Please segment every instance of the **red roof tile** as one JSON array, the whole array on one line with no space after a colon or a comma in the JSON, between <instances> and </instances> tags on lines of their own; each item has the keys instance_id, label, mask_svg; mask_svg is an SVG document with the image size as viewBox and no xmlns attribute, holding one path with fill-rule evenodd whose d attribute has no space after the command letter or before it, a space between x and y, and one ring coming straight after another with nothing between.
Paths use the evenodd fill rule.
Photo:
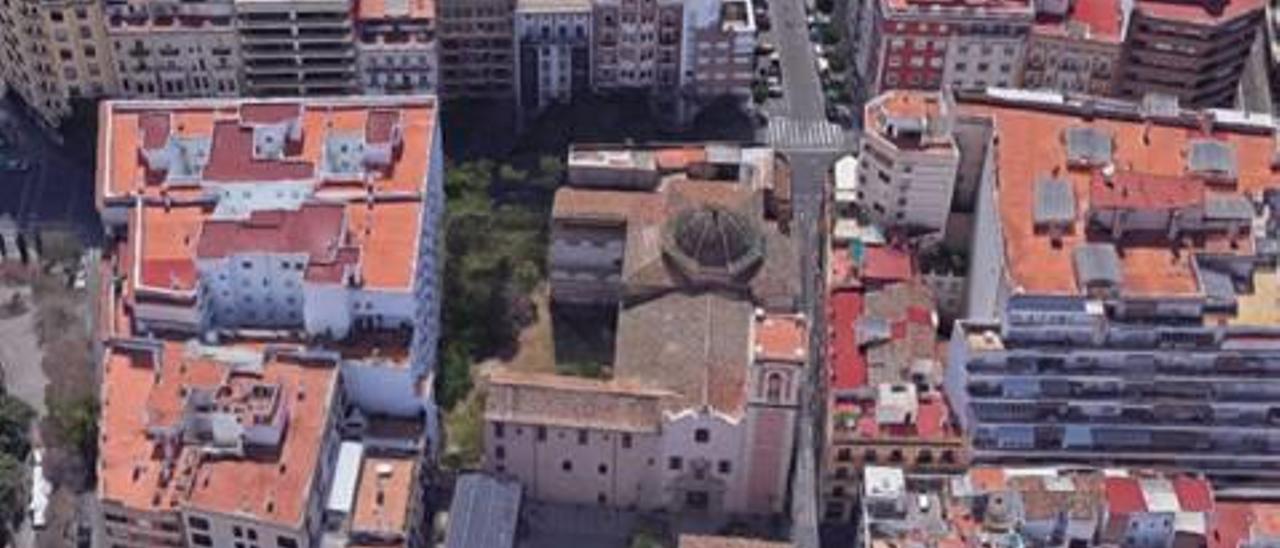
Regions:
<instances>
[{"instance_id":1,"label":"red roof tile","mask_svg":"<svg viewBox=\"0 0 1280 548\"><path fill-rule=\"evenodd\" d=\"M1212 510L1214 506L1213 489L1207 480L1181 476L1173 479L1173 487L1178 499L1181 510L1188 512L1206 512Z\"/></svg>"},{"instance_id":2,"label":"red roof tile","mask_svg":"<svg viewBox=\"0 0 1280 548\"><path fill-rule=\"evenodd\" d=\"M379 144L388 142L391 140L395 126L399 123L400 115L398 111L384 110L376 110L369 113L366 124L366 141L371 144Z\"/></svg>"},{"instance_id":3,"label":"red roof tile","mask_svg":"<svg viewBox=\"0 0 1280 548\"><path fill-rule=\"evenodd\" d=\"M1250 538L1251 522L1253 511L1252 505L1248 503L1231 502L1233 503L1219 503L1211 516L1208 543L1209 548L1238 548Z\"/></svg>"},{"instance_id":4,"label":"red roof tile","mask_svg":"<svg viewBox=\"0 0 1280 548\"><path fill-rule=\"evenodd\" d=\"M860 293L849 291L835 292L830 298L830 325L831 331L829 357L831 365L831 387L835 390L847 390L863 386L867 383L867 371L864 357L858 347L856 339L855 324L861 314L863 306L863 297Z\"/></svg>"},{"instance_id":5,"label":"red roof tile","mask_svg":"<svg viewBox=\"0 0 1280 548\"><path fill-rule=\"evenodd\" d=\"M1145 512L1147 509L1144 495L1137 479L1126 477L1109 477L1104 479L1109 512L1114 515Z\"/></svg>"},{"instance_id":6,"label":"red roof tile","mask_svg":"<svg viewBox=\"0 0 1280 548\"><path fill-rule=\"evenodd\" d=\"M253 252L272 253L306 253L309 257L322 259L332 257L337 250L339 236L342 230L344 208L343 204L307 204L295 211L254 211L248 220L213 220L205 222L196 249L196 256L203 259L216 259L239 253Z\"/></svg>"},{"instance_id":7,"label":"red roof tile","mask_svg":"<svg viewBox=\"0 0 1280 548\"><path fill-rule=\"evenodd\" d=\"M862 278L878 281L904 281L911 278L912 272L911 257L907 252L890 247L880 246L873 246L865 249L862 261Z\"/></svg>"},{"instance_id":8,"label":"red roof tile","mask_svg":"<svg viewBox=\"0 0 1280 548\"><path fill-rule=\"evenodd\" d=\"M245 103L240 108L242 121L251 124L274 124L298 118L301 113L301 105L296 103Z\"/></svg>"},{"instance_id":9,"label":"red roof tile","mask_svg":"<svg viewBox=\"0 0 1280 548\"><path fill-rule=\"evenodd\" d=\"M267 182L309 179L313 174L314 166L310 161L288 160L265 160L253 158L253 130L248 127L242 127L236 121L223 121L215 124L212 145L207 163L203 175L205 180L217 182Z\"/></svg>"}]
</instances>

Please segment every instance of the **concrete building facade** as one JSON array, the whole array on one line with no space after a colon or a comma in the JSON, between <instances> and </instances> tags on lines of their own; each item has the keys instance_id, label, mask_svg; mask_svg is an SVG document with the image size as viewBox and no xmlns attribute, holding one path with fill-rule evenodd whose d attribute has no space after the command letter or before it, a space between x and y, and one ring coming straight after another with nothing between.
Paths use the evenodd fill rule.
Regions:
<instances>
[{"instance_id":1,"label":"concrete building facade","mask_svg":"<svg viewBox=\"0 0 1280 548\"><path fill-rule=\"evenodd\" d=\"M592 7L590 0L556 1L526 0L517 3L514 22L517 53L515 64L517 85L516 98L518 108L524 113L536 113L554 103L567 103L576 95L580 96L591 90L591 62L593 22Z\"/></svg>"},{"instance_id":2,"label":"concrete building facade","mask_svg":"<svg viewBox=\"0 0 1280 548\"><path fill-rule=\"evenodd\" d=\"M237 28L241 42L244 90L248 94L262 96L345 95L358 90L356 47L353 6L351 0L305 0L285 2L274 0L236 0Z\"/></svg>"},{"instance_id":3,"label":"concrete building facade","mask_svg":"<svg viewBox=\"0 0 1280 548\"><path fill-rule=\"evenodd\" d=\"M205 2L188 3L154 2L131 2L109 3L104 5L111 56L114 60L119 81L119 88L112 94L125 98L142 97L175 98L201 96L237 96L240 92L240 78L241 62L239 37L236 31L234 2L227 0L212 0Z\"/></svg>"},{"instance_id":4,"label":"concrete building facade","mask_svg":"<svg viewBox=\"0 0 1280 548\"><path fill-rule=\"evenodd\" d=\"M1203 2L1189 4L1154 0L1136 1L1130 21L1119 76L1119 97L1137 100L1147 93L1160 93L1177 97L1182 104L1196 108L1233 106L1242 73L1257 33L1262 31L1266 1L1258 0L1238 0Z\"/></svg>"},{"instance_id":5,"label":"concrete building facade","mask_svg":"<svg viewBox=\"0 0 1280 548\"><path fill-rule=\"evenodd\" d=\"M513 16L516 4L514 0L486 0L482 1L442 0L437 5L440 34L440 60L441 94L446 97L465 97L510 99L515 89L514 57L515 53Z\"/></svg>"},{"instance_id":6,"label":"concrete building facade","mask_svg":"<svg viewBox=\"0 0 1280 548\"><path fill-rule=\"evenodd\" d=\"M974 320L957 325L949 350L945 390L978 460L1173 465L1223 477L1273 476L1277 438L1267 397L1277 389L1269 376L1275 344L1273 229L1275 125L1271 118L1224 110L1183 110L1171 101L1153 97L1141 104L1047 93L992 91L957 95L960 113L992 120L990 165L984 171L976 214L966 315Z\"/></svg>"},{"instance_id":7,"label":"concrete building facade","mask_svg":"<svg viewBox=\"0 0 1280 548\"><path fill-rule=\"evenodd\" d=\"M41 122L50 127L57 127L72 111L72 101L116 92L117 87L116 74L100 3L77 0L47 2L30 0L9 1L0 7L0 75L8 88L16 93L38 116Z\"/></svg>"},{"instance_id":8,"label":"concrete building facade","mask_svg":"<svg viewBox=\"0 0 1280 548\"><path fill-rule=\"evenodd\" d=\"M438 49L435 3L427 0L407 0L400 2L387 2L367 1L358 3L357 20L358 41L356 45L361 86L366 93L435 93L439 85Z\"/></svg>"}]
</instances>

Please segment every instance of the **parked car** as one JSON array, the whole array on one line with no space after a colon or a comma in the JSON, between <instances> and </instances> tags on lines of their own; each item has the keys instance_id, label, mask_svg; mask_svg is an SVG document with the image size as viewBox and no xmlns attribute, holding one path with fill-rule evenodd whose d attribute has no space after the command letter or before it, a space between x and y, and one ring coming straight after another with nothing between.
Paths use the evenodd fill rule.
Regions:
<instances>
[{"instance_id":1,"label":"parked car","mask_svg":"<svg viewBox=\"0 0 1280 548\"><path fill-rule=\"evenodd\" d=\"M853 116L852 109L846 105L831 103L827 103L825 108L827 119L832 122L844 126L849 126L853 121Z\"/></svg>"},{"instance_id":2,"label":"parked car","mask_svg":"<svg viewBox=\"0 0 1280 548\"><path fill-rule=\"evenodd\" d=\"M30 169L30 164L27 160L20 158L14 158L11 157L0 159L0 171L19 172L24 172Z\"/></svg>"},{"instance_id":3,"label":"parked car","mask_svg":"<svg viewBox=\"0 0 1280 548\"><path fill-rule=\"evenodd\" d=\"M784 92L780 76L774 76L770 75L767 80L768 91L770 97L779 98L783 96Z\"/></svg>"},{"instance_id":4,"label":"parked car","mask_svg":"<svg viewBox=\"0 0 1280 548\"><path fill-rule=\"evenodd\" d=\"M755 50L756 54L761 56L774 54L777 48L770 42L761 39L757 45Z\"/></svg>"},{"instance_id":5,"label":"parked car","mask_svg":"<svg viewBox=\"0 0 1280 548\"><path fill-rule=\"evenodd\" d=\"M758 31L767 31L771 30L771 20L768 14L767 10L757 10L756 15L756 26Z\"/></svg>"}]
</instances>

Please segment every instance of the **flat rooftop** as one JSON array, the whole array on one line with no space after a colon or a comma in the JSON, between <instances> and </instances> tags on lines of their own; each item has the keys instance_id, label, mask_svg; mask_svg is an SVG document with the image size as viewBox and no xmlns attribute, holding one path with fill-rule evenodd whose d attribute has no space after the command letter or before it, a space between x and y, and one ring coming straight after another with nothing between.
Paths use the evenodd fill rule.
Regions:
<instances>
[{"instance_id":1,"label":"flat rooftop","mask_svg":"<svg viewBox=\"0 0 1280 548\"><path fill-rule=\"evenodd\" d=\"M155 350L141 351L127 345L115 344L106 350L101 395L101 447L98 463L98 496L103 500L142 510L167 511L186 508L231 515L247 515L256 520L296 528L302 525L312 485L337 376L337 368L300 363L280 356L263 356L260 345L243 345L212 352L174 341L154 342ZM279 387L279 401L287 408L288 425L276 450L254 453L253 457L206 458L200 446L183 442L168 462L161 444L148 431L181 427L191 392L198 390L228 390L246 380ZM254 355L263 360L258 368L248 365Z\"/></svg>"},{"instance_id":2,"label":"flat rooftop","mask_svg":"<svg viewBox=\"0 0 1280 548\"><path fill-rule=\"evenodd\" d=\"M1119 45L1124 39L1127 16L1124 10L1125 1L1121 0L1090 0L1074 2L1066 17L1038 19L1033 28L1033 33L1041 35L1067 37L1088 41Z\"/></svg>"},{"instance_id":3,"label":"flat rooftop","mask_svg":"<svg viewBox=\"0 0 1280 548\"><path fill-rule=\"evenodd\" d=\"M1157 208L1182 198L1168 194L1177 188L1179 195L1191 192L1193 199L1206 201L1233 196L1261 196L1263 190L1279 187L1272 164L1277 142L1272 131L1244 130L1217 123L1183 124L1156 117L1142 120L1134 106L1130 117L1085 115L1083 109L1073 109L1059 96L1043 96L1027 102L1011 100L960 100L958 110L962 115L990 117L998 142L995 156L999 182L996 194L1009 281L1016 292L1075 296L1080 291L1072 256L1077 247L1091 242L1114 243L1120 249L1121 293L1132 296L1195 296L1201 294L1192 262L1197 252L1237 255L1253 253L1249 237L1233 238L1216 232L1183 239L1180 251L1161 238L1125 237L1117 243L1087 226L1091 205L1114 205L1112 198L1120 199L1125 207ZM1110 164L1117 174L1116 189L1127 185L1145 188L1146 192L1122 192L1118 198L1099 182L1100 168L1080 169L1069 165L1064 133L1071 128L1094 128L1111 141ZM1076 202L1070 230L1057 236L1035 227L1036 184L1047 177L1067 182ZM1235 182L1209 182L1188 171L1188 153L1195 142L1214 142L1234 152ZM1216 115L1208 112L1197 115L1203 123ZM1107 200L1107 204L1092 204L1092 200Z\"/></svg>"}]
</instances>

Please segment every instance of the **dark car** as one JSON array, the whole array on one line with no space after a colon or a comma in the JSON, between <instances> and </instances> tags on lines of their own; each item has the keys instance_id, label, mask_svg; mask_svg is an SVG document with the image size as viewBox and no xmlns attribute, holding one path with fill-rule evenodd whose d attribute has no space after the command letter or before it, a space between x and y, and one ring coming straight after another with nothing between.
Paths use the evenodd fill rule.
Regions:
<instances>
[{"instance_id":1,"label":"dark car","mask_svg":"<svg viewBox=\"0 0 1280 548\"><path fill-rule=\"evenodd\" d=\"M5 158L0 160L0 171L17 172L24 172L29 170L31 166L27 160L20 158Z\"/></svg>"}]
</instances>

